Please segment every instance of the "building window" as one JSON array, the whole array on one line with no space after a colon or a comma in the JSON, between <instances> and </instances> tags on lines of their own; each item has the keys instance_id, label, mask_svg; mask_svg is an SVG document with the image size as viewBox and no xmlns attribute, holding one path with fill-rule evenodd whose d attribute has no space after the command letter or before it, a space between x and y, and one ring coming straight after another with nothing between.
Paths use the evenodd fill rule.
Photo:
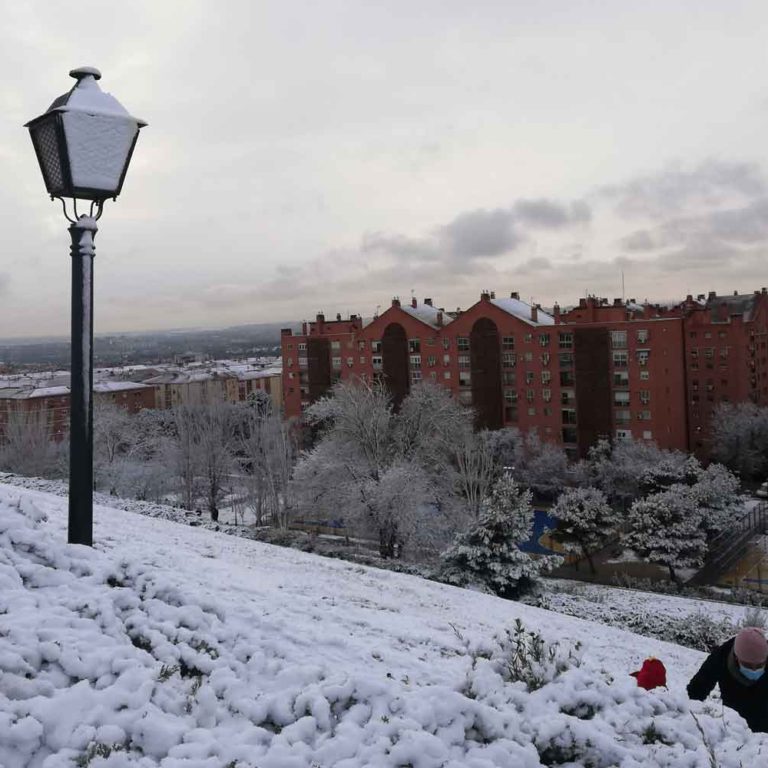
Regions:
<instances>
[{"instance_id":1,"label":"building window","mask_svg":"<svg viewBox=\"0 0 768 768\"><path fill-rule=\"evenodd\" d=\"M410 364L411 366L415 366L420 367L421 365L421 354L411 354L409 358Z\"/></svg>"},{"instance_id":2,"label":"building window","mask_svg":"<svg viewBox=\"0 0 768 768\"><path fill-rule=\"evenodd\" d=\"M421 370L416 369L411 371L411 381L415 383L420 381L422 378L422 374Z\"/></svg>"},{"instance_id":3,"label":"building window","mask_svg":"<svg viewBox=\"0 0 768 768\"><path fill-rule=\"evenodd\" d=\"M471 360L469 355L464 354L460 354L458 357L458 365L460 369L469 369L471 364Z\"/></svg>"},{"instance_id":4,"label":"building window","mask_svg":"<svg viewBox=\"0 0 768 768\"><path fill-rule=\"evenodd\" d=\"M466 370L459 370L459 386L466 387L471 386L471 375L470 371Z\"/></svg>"},{"instance_id":5,"label":"building window","mask_svg":"<svg viewBox=\"0 0 768 768\"><path fill-rule=\"evenodd\" d=\"M420 339L408 339L409 349L410 354L420 353Z\"/></svg>"},{"instance_id":6,"label":"building window","mask_svg":"<svg viewBox=\"0 0 768 768\"><path fill-rule=\"evenodd\" d=\"M693 359L697 359L698 357L698 349L693 347L690 351L691 358Z\"/></svg>"},{"instance_id":7,"label":"building window","mask_svg":"<svg viewBox=\"0 0 768 768\"><path fill-rule=\"evenodd\" d=\"M546 334L539 334L539 342L541 347L548 347L550 343L550 336L547 332Z\"/></svg>"},{"instance_id":8,"label":"building window","mask_svg":"<svg viewBox=\"0 0 768 768\"><path fill-rule=\"evenodd\" d=\"M709 331L708 331L704 333L704 338L707 339L711 339L712 337L712 333Z\"/></svg>"},{"instance_id":9,"label":"building window","mask_svg":"<svg viewBox=\"0 0 768 768\"><path fill-rule=\"evenodd\" d=\"M575 385L575 379L572 371L560 371L560 387L570 387Z\"/></svg>"},{"instance_id":10,"label":"building window","mask_svg":"<svg viewBox=\"0 0 768 768\"><path fill-rule=\"evenodd\" d=\"M468 406L472 404L472 395L471 391L465 391L467 390L459 392L459 401L462 405L466 405Z\"/></svg>"},{"instance_id":11,"label":"building window","mask_svg":"<svg viewBox=\"0 0 768 768\"><path fill-rule=\"evenodd\" d=\"M527 389L526 392L526 400L530 403L534 401L535 397L535 390L531 389Z\"/></svg>"},{"instance_id":12,"label":"building window","mask_svg":"<svg viewBox=\"0 0 768 768\"><path fill-rule=\"evenodd\" d=\"M647 343L649 339L649 331L646 329L641 329L636 332L636 339L638 343L643 344Z\"/></svg>"},{"instance_id":13,"label":"building window","mask_svg":"<svg viewBox=\"0 0 768 768\"><path fill-rule=\"evenodd\" d=\"M373 368L376 369L381 369L383 365L383 357L380 355L373 355L371 359Z\"/></svg>"},{"instance_id":14,"label":"building window","mask_svg":"<svg viewBox=\"0 0 768 768\"><path fill-rule=\"evenodd\" d=\"M331 341L330 346L331 350L334 351L338 351L341 349L341 345L340 341L336 340L337 341Z\"/></svg>"},{"instance_id":15,"label":"building window","mask_svg":"<svg viewBox=\"0 0 768 768\"><path fill-rule=\"evenodd\" d=\"M443 365L446 366L450 365L450 355L446 353L443 357Z\"/></svg>"},{"instance_id":16,"label":"building window","mask_svg":"<svg viewBox=\"0 0 768 768\"><path fill-rule=\"evenodd\" d=\"M358 350L363 353L366 349L366 342L364 341L359 341L358 344Z\"/></svg>"},{"instance_id":17,"label":"building window","mask_svg":"<svg viewBox=\"0 0 768 768\"><path fill-rule=\"evenodd\" d=\"M293 365L293 360L292 358L288 358L287 361L287 367L292 367Z\"/></svg>"},{"instance_id":18,"label":"building window","mask_svg":"<svg viewBox=\"0 0 768 768\"><path fill-rule=\"evenodd\" d=\"M551 389L542 389L542 399L546 402L551 402L552 396L552 394Z\"/></svg>"},{"instance_id":19,"label":"building window","mask_svg":"<svg viewBox=\"0 0 768 768\"><path fill-rule=\"evenodd\" d=\"M451 372L449 371L444 371L444 379L446 380L450 380L451 376Z\"/></svg>"},{"instance_id":20,"label":"building window","mask_svg":"<svg viewBox=\"0 0 768 768\"><path fill-rule=\"evenodd\" d=\"M536 414L536 408L533 406L532 406L528 408L528 415L531 416L535 416Z\"/></svg>"},{"instance_id":21,"label":"building window","mask_svg":"<svg viewBox=\"0 0 768 768\"><path fill-rule=\"evenodd\" d=\"M651 440L652 438L652 432L649 430L644 430L643 433L643 439L647 440Z\"/></svg>"},{"instance_id":22,"label":"building window","mask_svg":"<svg viewBox=\"0 0 768 768\"><path fill-rule=\"evenodd\" d=\"M646 404L650 403L651 394L650 390L639 390L639 397L641 404Z\"/></svg>"},{"instance_id":23,"label":"building window","mask_svg":"<svg viewBox=\"0 0 768 768\"><path fill-rule=\"evenodd\" d=\"M651 410L642 410L638 412L637 417L639 421L651 421Z\"/></svg>"},{"instance_id":24,"label":"building window","mask_svg":"<svg viewBox=\"0 0 768 768\"><path fill-rule=\"evenodd\" d=\"M435 371L431 371L430 373L430 377L431 379L436 381L437 377L437 372Z\"/></svg>"},{"instance_id":25,"label":"building window","mask_svg":"<svg viewBox=\"0 0 768 768\"><path fill-rule=\"evenodd\" d=\"M299 352L306 352L307 350L307 344L303 342L299 343L297 348Z\"/></svg>"},{"instance_id":26,"label":"building window","mask_svg":"<svg viewBox=\"0 0 768 768\"><path fill-rule=\"evenodd\" d=\"M616 330L610 331L611 347L614 349L626 349L627 345L627 332L624 330Z\"/></svg>"},{"instance_id":27,"label":"building window","mask_svg":"<svg viewBox=\"0 0 768 768\"><path fill-rule=\"evenodd\" d=\"M359 361L361 365L365 365L366 363L366 357L364 356L360 356Z\"/></svg>"},{"instance_id":28,"label":"building window","mask_svg":"<svg viewBox=\"0 0 768 768\"><path fill-rule=\"evenodd\" d=\"M650 372L647 370L644 370L640 371L640 380L643 381L648 381L650 377Z\"/></svg>"},{"instance_id":29,"label":"building window","mask_svg":"<svg viewBox=\"0 0 768 768\"><path fill-rule=\"evenodd\" d=\"M549 352L545 352L540 355L540 360L542 365L547 367L550 363L551 356Z\"/></svg>"},{"instance_id":30,"label":"building window","mask_svg":"<svg viewBox=\"0 0 768 768\"><path fill-rule=\"evenodd\" d=\"M568 369L572 368L574 359L572 353L559 353L559 365L561 369Z\"/></svg>"},{"instance_id":31,"label":"building window","mask_svg":"<svg viewBox=\"0 0 768 768\"><path fill-rule=\"evenodd\" d=\"M468 337L457 337L457 347L459 351L463 351L465 352L469 351L470 347L470 341Z\"/></svg>"},{"instance_id":32,"label":"building window","mask_svg":"<svg viewBox=\"0 0 768 768\"><path fill-rule=\"evenodd\" d=\"M615 391L613 394L613 399L614 405L621 406L629 404L630 400L630 393L627 391Z\"/></svg>"},{"instance_id":33,"label":"building window","mask_svg":"<svg viewBox=\"0 0 768 768\"><path fill-rule=\"evenodd\" d=\"M631 429L616 429L615 435L617 440L623 440L628 441L632 439L632 434Z\"/></svg>"},{"instance_id":34,"label":"building window","mask_svg":"<svg viewBox=\"0 0 768 768\"><path fill-rule=\"evenodd\" d=\"M514 386L516 383L516 372L506 370L502 372L502 381L505 386Z\"/></svg>"},{"instance_id":35,"label":"building window","mask_svg":"<svg viewBox=\"0 0 768 768\"><path fill-rule=\"evenodd\" d=\"M638 364L642 367L647 366L650 354L648 350L638 350L636 353L636 359Z\"/></svg>"},{"instance_id":36,"label":"building window","mask_svg":"<svg viewBox=\"0 0 768 768\"><path fill-rule=\"evenodd\" d=\"M714 348L710 347L704 349L704 357L707 359L713 359L714 357Z\"/></svg>"},{"instance_id":37,"label":"building window","mask_svg":"<svg viewBox=\"0 0 768 768\"><path fill-rule=\"evenodd\" d=\"M728 347L723 347L721 348L720 349L720 358L725 360L728 356Z\"/></svg>"},{"instance_id":38,"label":"building window","mask_svg":"<svg viewBox=\"0 0 768 768\"><path fill-rule=\"evenodd\" d=\"M619 368L623 368L627 367L628 363L628 353L624 351L617 351L613 353L613 363L614 367Z\"/></svg>"},{"instance_id":39,"label":"building window","mask_svg":"<svg viewBox=\"0 0 768 768\"><path fill-rule=\"evenodd\" d=\"M305 356L299 356L298 359L298 364L300 368L306 368L308 365L308 358Z\"/></svg>"},{"instance_id":40,"label":"building window","mask_svg":"<svg viewBox=\"0 0 768 768\"><path fill-rule=\"evenodd\" d=\"M552 417L553 411L551 407L549 407L545 406L542 410L544 416L548 417ZM551 427L546 427L547 433L551 433Z\"/></svg>"},{"instance_id":41,"label":"building window","mask_svg":"<svg viewBox=\"0 0 768 768\"><path fill-rule=\"evenodd\" d=\"M341 357L335 356L333 357L332 358L332 368L336 369L340 369L342 364L342 360Z\"/></svg>"},{"instance_id":42,"label":"building window","mask_svg":"<svg viewBox=\"0 0 768 768\"><path fill-rule=\"evenodd\" d=\"M613 382L614 386L621 387L625 387L629 386L629 376L628 371L624 370L614 371L613 376Z\"/></svg>"},{"instance_id":43,"label":"building window","mask_svg":"<svg viewBox=\"0 0 768 768\"><path fill-rule=\"evenodd\" d=\"M573 333L567 332L569 333L559 333L559 349L573 349Z\"/></svg>"},{"instance_id":44,"label":"building window","mask_svg":"<svg viewBox=\"0 0 768 768\"><path fill-rule=\"evenodd\" d=\"M525 383L528 385L533 384L535 379L535 373L532 371L526 371L525 374Z\"/></svg>"},{"instance_id":45,"label":"building window","mask_svg":"<svg viewBox=\"0 0 768 768\"><path fill-rule=\"evenodd\" d=\"M533 353L527 350L524 354L524 361L527 362L532 362L533 360Z\"/></svg>"},{"instance_id":46,"label":"building window","mask_svg":"<svg viewBox=\"0 0 768 768\"><path fill-rule=\"evenodd\" d=\"M505 368L510 368L516 366L516 353L512 352L503 352L502 355L502 366Z\"/></svg>"},{"instance_id":47,"label":"building window","mask_svg":"<svg viewBox=\"0 0 768 768\"><path fill-rule=\"evenodd\" d=\"M449 349L450 347L450 338L448 337L443 337L443 341L442 342L444 349Z\"/></svg>"},{"instance_id":48,"label":"building window","mask_svg":"<svg viewBox=\"0 0 768 768\"><path fill-rule=\"evenodd\" d=\"M354 358L352 357L348 357L347 360L347 366L351 368L354 364Z\"/></svg>"},{"instance_id":49,"label":"building window","mask_svg":"<svg viewBox=\"0 0 768 768\"><path fill-rule=\"evenodd\" d=\"M561 416L562 424L567 425L573 425L577 424L576 410L571 408L565 408L561 410Z\"/></svg>"},{"instance_id":50,"label":"building window","mask_svg":"<svg viewBox=\"0 0 768 768\"><path fill-rule=\"evenodd\" d=\"M528 333L524 334L524 342L527 343L531 343L533 339L533 335L531 333Z\"/></svg>"},{"instance_id":51,"label":"building window","mask_svg":"<svg viewBox=\"0 0 768 768\"><path fill-rule=\"evenodd\" d=\"M502 339L502 350L514 350L515 346L515 336L503 336Z\"/></svg>"},{"instance_id":52,"label":"building window","mask_svg":"<svg viewBox=\"0 0 768 768\"><path fill-rule=\"evenodd\" d=\"M620 409L615 411L614 416L614 420L616 424L628 424L631 420L631 411L626 409Z\"/></svg>"},{"instance_id":53,"label":"building window","mask_svg":"<svg viewBox=\"0 0 768 768\"><path fill-rule=\"evenodd\" d=\"M505 402L510 403L517 403L518 399L517 391L510 389L506 389L504 392L504 396Z\"/></svg>"},{"instance_id":54,"label":"building window","mask_svg":"<svg viewBox=\"0 0 768 768\"><path fill-rule=\"evenodd\" d=\"M371 340L371 351L374 353L382 353L382 340Z\"/></svg>"},{"instance_id":55,"label":"building window","mask_svg":"<svg viewBox=\"0 0 768 768\"><path fill-rule=\"evenodd\" d=\"M436 358L434 355L430 355L429 357L428 355L428 366L433 367L436 365Z\"/></svg>"},{"instance_id":56,"label":"building window","mask_svg":"<svg viewBox=\"0 0 768 768\"><path fill-rule=\"evenodd\" d=\"M542 384L546 385L550 383L551 381L551 375L552 375L550 371L542 371L541 374L541 380Z\"/></svg>"}]
</instances>

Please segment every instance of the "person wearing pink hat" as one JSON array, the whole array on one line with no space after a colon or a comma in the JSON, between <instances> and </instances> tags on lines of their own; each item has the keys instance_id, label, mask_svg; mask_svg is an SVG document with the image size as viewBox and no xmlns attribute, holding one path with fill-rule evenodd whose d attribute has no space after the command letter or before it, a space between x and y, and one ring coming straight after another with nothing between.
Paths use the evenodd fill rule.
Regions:
<instances>
[{"instance_id":1,"label":"person wearing pink hat","mask_svg":"<svg viewBox=\"0 0 768 768\"><path fill-rule=\"evenodd\" d=\"M765 673L768 659L768 643L762 629L755 627L746 627L735 636L714 650L704 662L686 688L691 699L704 701L717 683L724 704L739 713L747 722L752 731L768 732L768 677Z\"/></svg>"}]
</instances>

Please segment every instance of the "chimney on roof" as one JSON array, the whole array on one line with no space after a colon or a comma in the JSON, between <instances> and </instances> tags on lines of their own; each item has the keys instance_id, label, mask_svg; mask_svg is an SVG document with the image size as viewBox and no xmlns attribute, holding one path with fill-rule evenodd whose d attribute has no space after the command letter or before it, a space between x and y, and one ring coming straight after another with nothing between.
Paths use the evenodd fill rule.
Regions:
<instances>
[{"instance_id":1,"label":"chimney on roof","mask_svg":"<svg viewBox=\"0 0 768 768\"><path fill-rule=\"evenodd\" d=\"M705 299L705 295L703 294L698 294L697 296L697 300L702 301L706 300Z\"/></svg>"},{"instance_id":2,"label":"chimney on roof","mask_svg":"<svg viewBox=\"0 0 768 768\"><path fill-rule=\"evenodd\" d=\"M432 307L433 306L433 302L432 298L424 298L423 303L424 305Z\"/></svg>"},{"instance_id":3,"label":"chimney on roof","mask_svg":"<svg viewBox=\"0 0 768 768\"><path fill-rule=\"evenodd\" d=\"M555 323L559 323L561 319L561 309L559 303L555 302L553 309L553 314L555 321Z\"/></svg>"},{"instance_id":4,"label":"chimney on roof","mask_svg":"<svg viewBox=\"0 0 768 768\"><path fill-rule=\"evenodd\" d=\"M538 304L533 304L531 307L531 321L534 322L538 322L538 312L539 308L540 308Z\"/></svg>"},{"instance_id":5,"label":"chimney on roof","mask_svg":"<svg viewBox=\"0 0 768 768\"><path fill-rule=\"evenodd\" d=\"M393 297L391 304L392 307L398 307L398 309L401 305L399 297Z\"/></svg>"},{"instance_id":6,"label":"chimney on roof","mask_svg":"<svg viewBox=\"0 0 768 768\"><path fill-rule=\"evenodd\" d=\"M491 301L496 299L496 296L495 291L491 291L490 294Z\"/></svg>"},{"instance_id":7,"label":"chimney on roof","mask_svg":"<svg viewBox=\"0 0 768 768\"><path fill-rule=\"evenodd\" d=\"M734 290L733 292L733 296L737 296L739 295L737 290Z\"/></svg>"},{"instance_id":8,"label":"chimney on roof","mask_svg":"<svg viewBox=\"0 0 768 768\"><path fill-rule=\"evenodd\" d=\"M308 331L307 324L307 322L305 321L303 322L302 323L302 335L306 336Z\"/></svg>"},{"instance_id":9,"label":"chimney on roof","mask_svg":"<svg viewBox=\"0 0 768 768\"><path fill-rule=\"evenodd\" d=\"M336 318L337 321L341 321L342 317L341 318L341 313L337 313Z\"/></svg>"},{"instance_id":10,"label":"chimney on roof","mask_svg":"<svg viewBox=\"0 0 768 768\"><path fill-rule=\"evenodd\" d=\"M710 291L708 294L708 300L714 300L716 297L716 292L714 291Z\"/></svg>"},{"instance_id":11,"label":"chimney on roof","mask_svg":"<svg viewBox=\"0 0 768 768\"><path fill-rule=\"evenodd\" d=\"M490 301L490 294L487 290L483 290L481 293L480 300L486 302Z\"/></svg>"},{"instance_id":12,"label":"chimney on roof","mask_svg":"<svg viewBox=\"0 0 768 768\"><path fill-rule=\"evenodd\" d=\"M444 318L442 309L437 312L436 321L436 323L438 327L443 327L444 323Z\"/></svg>"},{"instance_id":13,"label":"chimney on roof","mask_svg":"<svg viewBox=\"0 0 768 768\"><path fill-rule=\"evenodd\" d=\"M587 299L585 298L580 298L579 301L579 308L586 308L587 306Z\"/></svg>"},{"instance_id":14,"label":"chimney on roof","mask_svg":"<svg viewBox=\"0 0 768 768\"><path fill-rule=\"evenodd\" d=\"M513 299L519 300L520 296L519 297L519 292L515 291L514 291L510 293L510 298Z\"/></svg>"},{"instance_id":15,"label":"chimney on roof","mask_svg":"<svg viewBox=\"0 0 768 768\"><path fill-rule=\"evenodd\" d=\"M729 319L729 315L728 304L724 301L719 304L718 310L718 319L721 321L726 321Z\"/></svg>"},{"instance_id":16,"label":"chimney on roof","mask_svg":"<svg viewBox=\"0 0 768 768\"><path fill-rule=\"evenodd\" d=\"M414 309L418 308L417 307L417 300L415 296L411 298L411 307Z\"/></svg>"},{"instance_id":17,"label":"chimney on roof","mask_svg":"<svg viewBox=\"0 0 768 768\"><path fill-rule=\"evenodd\" d=\"M613 302L613 306L616 307L620 307L624 304L623 303L621 298L614 298Z\"/></svg>"},{"instance_id":18,"label":"chimney on roof","mask_svg":"<svg viewBox=\"0 0 768 768\"><path fill-rule=\"evenodd\" d=\"M761 288L761 292L764 296L765 295L768 293L768 291L765 286Z\"/></svg>"}]
</instances>

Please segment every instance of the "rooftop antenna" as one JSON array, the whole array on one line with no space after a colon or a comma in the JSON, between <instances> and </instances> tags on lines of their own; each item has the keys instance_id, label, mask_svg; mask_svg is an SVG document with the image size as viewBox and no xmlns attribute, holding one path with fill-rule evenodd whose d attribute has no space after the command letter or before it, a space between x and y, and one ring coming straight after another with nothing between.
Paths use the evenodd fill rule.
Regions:
<instances>
[{"instance_id":1,"label":"rooftop antenna","mask_svg":"<svg viewBox=\"0 0 768 768\"><path fill-rule=\"evenodd\" d=\"M626 302L625 301L625 286L624 271L622 268L621 272L622 288L622 303Z\"/></svg>"}]
</instances>

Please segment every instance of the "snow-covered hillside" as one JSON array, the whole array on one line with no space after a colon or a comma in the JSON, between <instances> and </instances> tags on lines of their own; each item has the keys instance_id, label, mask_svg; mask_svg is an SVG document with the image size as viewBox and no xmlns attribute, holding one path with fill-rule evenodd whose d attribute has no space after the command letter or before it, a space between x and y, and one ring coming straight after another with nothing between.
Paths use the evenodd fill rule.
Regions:
<instances>
[{"instance_id":1,"label":"snow-covered hillside","mask_svg":"<svg viewBox=\"0 0 768 768\"><path fill-rule=\"evenodd\" d=\"M304 768L318 767L523 768L544 765L644 768L649 766L733 768L768 764L768 737L751 734L741 719L715 702L689 705L683 687L704 656L700 653L570 617L402 575L330 560L109 508L96 508L95 549L66 546L64 498L0 485L0 764L5 768L107 767ZM506 633L517 619L558 646L562 658L577 641L582 662L559 672L553 664L533 664L541 687L518 680ZM663 658L669 670L669 690L651 694L639 689L629 674L648 654Z\"/></svg>"}]
</instances>

